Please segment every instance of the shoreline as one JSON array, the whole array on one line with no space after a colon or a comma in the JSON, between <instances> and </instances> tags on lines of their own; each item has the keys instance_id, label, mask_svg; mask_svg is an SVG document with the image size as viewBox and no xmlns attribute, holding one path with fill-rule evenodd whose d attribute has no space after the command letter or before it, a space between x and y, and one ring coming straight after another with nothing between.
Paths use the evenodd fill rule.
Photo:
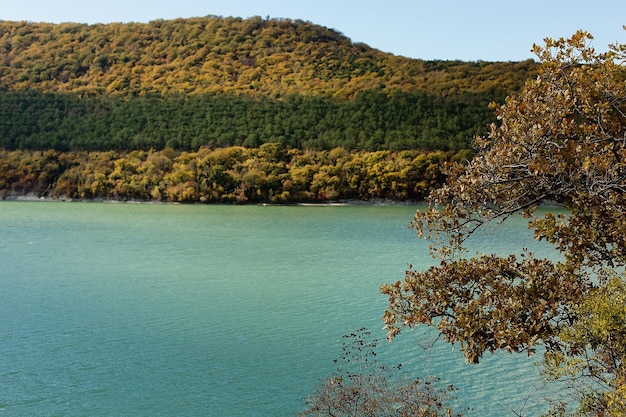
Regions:
<instances>
[{"instance_id":1,"label":"shoreline","mask_svg":"<svg viewBox=\"0 0 626 417\"><path fill-rule=\"evenodd\" d=\"M401 201L382 199L374 199L365 201L361 200L337 200L322 202L293 202L281 204L271 203L209 203L200 201L186 202L174 202L150 200L118 199L107 199L103 198L93 199L79 199L64 197L56 197L38 196L32 193L16 195L0 194L0 201L42 202L59 202L92 203L129 204L152 204L175 205L230 205L234 206L241 205L274 206L322 207L327 206L331 207L350 206L417 206L427 204L423 201Z\"/></svg>"},{"instance_id":2,"label":"shoreline","mask_svg":"<svg viewBox=\"0 0 626 417\"><path fill-rule=\"evenodd\" d=\"M93 199L74 199L66 197L39 197L32 193L21 195L8 195L0 193L0 201L41 202L59 202L82 203L132 204L176 205L212 205L235 206L255 205L257 206L312 207L331 207L356 206L427 206L427 201L400 201L384 199L360 200L337 200L322 202L293 202L281 204L273 203L209 203L200 201L186 202L174 202L150 200L118 199L107 199L103 198ZM563 208L563 204L557 202L552 200L548 200L539 204L537 207L546 208Z\"/></svg>"}]
</instances>

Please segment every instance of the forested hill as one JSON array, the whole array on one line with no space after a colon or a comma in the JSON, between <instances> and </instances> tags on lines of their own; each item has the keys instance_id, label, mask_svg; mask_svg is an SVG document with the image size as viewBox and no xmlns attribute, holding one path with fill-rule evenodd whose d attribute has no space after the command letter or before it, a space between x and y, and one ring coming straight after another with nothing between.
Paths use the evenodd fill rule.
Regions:
<instances>
[{"instance_id":1,"label":"forested hill","mask_svg":"<svg viewBox=\"0 0 626 417\"><path fill-rule=\"evenodd\" d=\"M280 19L207 17L138 23L89 25L72 23L56 24L0 21L0 145L9 148L118 149L178 147L188 149L204 145L225 146L239 145L256 146L271 141L294 147L326 148L340 146L350 149L464 149L474 135L482 133L493 115L486 107L490 101L502 101L508 93L518 90L537 68L533 61L501 63L415 60L384 53L361 43L354 43L339 32L307 22Z\"/></svg>"},{"instance_id":2,"label":"forested hill","mask_svg":"<svg viewBox=\"0 0 626 417\"><path fill-rule=\"evenodd\" d=\"M155 93L161 95L184 93L259 93L274 97L290 93L350 97L360 91L375 89L418 91L446 95L464 93L497 92L506 93L520 86L533 68L532 62L500 63L433 62L409 59L384 53L360 43L353 43L339 32L303 21L208 17L126 24L88 25L69 23L57 25L41 23L0 22L0 61L2 78L0 84L3 88L16 90L30 88L48 92L68 92L86 94L138 95ZM414 42L429 42L426 38Z\"/></svg>"}]
</instances>

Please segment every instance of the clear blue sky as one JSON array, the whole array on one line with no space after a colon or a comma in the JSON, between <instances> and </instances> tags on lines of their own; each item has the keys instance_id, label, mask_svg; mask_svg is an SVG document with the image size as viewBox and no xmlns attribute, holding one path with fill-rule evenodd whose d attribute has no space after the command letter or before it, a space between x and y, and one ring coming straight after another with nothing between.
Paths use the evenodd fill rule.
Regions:
<instances>
[{"instance_id":1,"label":"clear blue sky","mask_svg":"<svg viewBox=\"0 0 626 417\"><path fill-rule=\"evenodd\" d=\"M0 20L23 20L53 22L107 23L112 22L146 22L160 18L195 17L208 15L250 17L254 15L307 20L340 31L351 39L394 54L423 59L449 59L499 61L515 61L535 57L530 51L533 43L542 43L545 37L567 37L580 28L594 34L596 50L606 50L606 45L615 42L626 43L626 32L621 27L626 24L626 0L620 0L510 0L429 0L203 0L0 0Z\"/></svg>"}]
</instances>

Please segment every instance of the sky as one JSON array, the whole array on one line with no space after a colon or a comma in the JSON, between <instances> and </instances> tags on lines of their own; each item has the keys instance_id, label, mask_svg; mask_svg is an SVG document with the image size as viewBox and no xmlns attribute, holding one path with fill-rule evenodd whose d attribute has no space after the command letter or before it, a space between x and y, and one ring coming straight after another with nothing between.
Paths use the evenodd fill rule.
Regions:
<instances>
[{"instance_id":1,"label":"sky","mask_svg":"<svg viewBox=\"0 0 626 417\"><path fill-rule=\"evenodd\" d=\"M122 22L148 22L152 20L197 17L210 15L244 17L256 16L278 18L300 19L337 30L355 42L362 42L380 50L398 55L426 60L499 61L518 61L536 57L530 51L534 43L542 45L545 37L568 37L581 28L594 36L593 46L599 51L606 51L607 45L617 42L626 44L626 1L622 0L507 0L308 0L86 0L0 0L0 20L14 21L99 23Z\"/></svg>"}]
</instances>

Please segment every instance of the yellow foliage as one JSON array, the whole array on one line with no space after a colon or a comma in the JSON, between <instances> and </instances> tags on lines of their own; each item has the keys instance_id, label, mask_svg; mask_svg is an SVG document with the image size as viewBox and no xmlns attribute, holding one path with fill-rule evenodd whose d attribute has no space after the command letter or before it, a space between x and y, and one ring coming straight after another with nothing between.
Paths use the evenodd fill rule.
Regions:
<instances>
[{"instance_id":1,"label":"yellow foliage","mask_svg":"<svg viewBox=\"0 0 626 417\"><path fill-rule=\"evenodd\" d=\"M351 97L358 91L381 88L409 91L437 91L443 95L467 92L486 92L496 89L503 93L516 90L536 69L535 62L501 63L415 60L384 53L362 44L356 44L334 30L299 20L276 20L205 17L188 19L158 20L145 24L138 23L85 25L73 23L58 24L0 21L0 87L11 90L29 88L49 92L79 92L90 94L105 93L126 96L157 93L164 95L180 93L195 94L222 92L245 94L285 95L291 93Z\"/></svg>"}]
</instances>

